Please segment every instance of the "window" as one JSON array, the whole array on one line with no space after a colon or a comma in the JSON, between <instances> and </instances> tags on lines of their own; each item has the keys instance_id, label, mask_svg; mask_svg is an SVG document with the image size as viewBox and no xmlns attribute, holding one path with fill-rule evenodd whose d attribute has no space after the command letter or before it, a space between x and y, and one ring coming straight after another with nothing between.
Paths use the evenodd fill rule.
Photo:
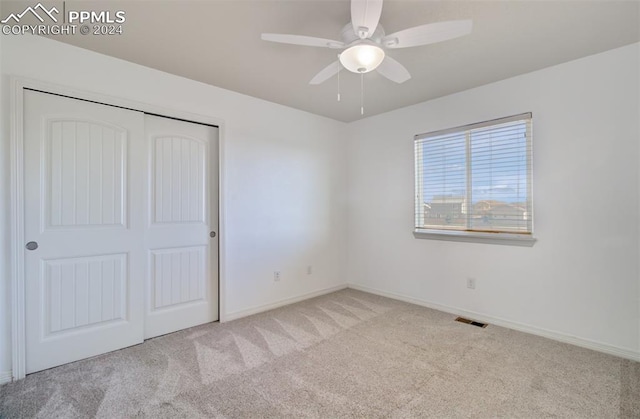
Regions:
<instances>
[{"instance_id":1,"label":"window","mask_svg":"<svg viewBox=\"0 0 640 419\"><path fill-rule=\"evenodd\" d=\"M415 136L416 193L415 214L415 234L434 234L454 236L487 237L494 239L532 240L532 164L531 113Z\"/></svg>"}]
</instances>

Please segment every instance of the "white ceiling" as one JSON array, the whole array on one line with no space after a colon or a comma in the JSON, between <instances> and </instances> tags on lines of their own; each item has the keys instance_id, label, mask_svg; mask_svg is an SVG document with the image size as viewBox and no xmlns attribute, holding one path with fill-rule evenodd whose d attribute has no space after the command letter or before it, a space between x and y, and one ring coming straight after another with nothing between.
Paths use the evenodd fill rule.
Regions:
<instances>
[{"instance_id":1,"label":"white ceiling","mask_svg":"<svg viewBox=\"0 0 640 419\"><path fill-rule=\"evenodd\" d=\"M279 0L214 1L148 1L88 2L66 1L66 9L124 10L127 18L122 36L54 36L57 40L192 79L342 121L352 121L360 118L360 76L346 71L340 72L342 102L336 102L337 76L316 87L307 83L317 72L336 59L336 50L271 43L260 40L261 32L290 33L340 40L340 29L351 20L349 1ZM374 72L365 75L365 117L417 103L632 43L640 40L640 1L451 1L385 0L381 21L387 33L426 23L459 19L472 19L475 25L471 35L437 44L386 52L406 66L413 78L399 86ZM4 3L1 14L24 8L24 1L17 4Z\"/></svg>"}]
</instances>

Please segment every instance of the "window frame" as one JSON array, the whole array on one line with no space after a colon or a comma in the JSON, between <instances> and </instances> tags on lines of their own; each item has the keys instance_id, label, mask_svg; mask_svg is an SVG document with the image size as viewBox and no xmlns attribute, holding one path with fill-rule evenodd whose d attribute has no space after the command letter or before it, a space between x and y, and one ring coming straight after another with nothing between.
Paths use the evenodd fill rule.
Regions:
<instances>
[{"instance_id":1,"label":"window frame","mask_svg":"<svg viewBox=\"0 0 640 419\"><path fill-rule=\"evenodd\" d=\"M533 116L531 112L506 117L415 135L413 143L414 147L414 179L415 183L414 196L414 229L413 233L415 238L467 242L473 242L525 246L532 246L537 241L534 236L533 203L533 151L532 126ZM470 135L472 130L513 122L527 119L527 161L529 170L527 172L527 198L530 203L529 208L531 213L530 228L528 232L486 231L475 231L469 227L470 220L467 216L467 229L445 229L417 227L424 224L424 213L418 210L424 201L423 176L419 176L424 166L423 149L417 144L428 138L457 133L465 136L465 154L466 175L465 192L466 202L470 202L472 175L470 168L472 162L471 158Z\"/></svg>"}]
</instances>

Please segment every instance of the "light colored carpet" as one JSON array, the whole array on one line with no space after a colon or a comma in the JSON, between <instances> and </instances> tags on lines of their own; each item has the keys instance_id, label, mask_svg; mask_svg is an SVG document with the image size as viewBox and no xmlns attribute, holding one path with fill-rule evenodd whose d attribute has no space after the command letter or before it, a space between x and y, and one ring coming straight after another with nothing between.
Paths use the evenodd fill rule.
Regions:
<instances>
[{"instance_id":1,"label":"light colored carpet","mask_svg":"<svg viewBox=\"0 0 640 419\"><path fill-rule=\"evenodd\" d=\"M119 418L124 417L250 417L393 418L416 417L514 417L640 418L640 364L600 353L491 325L484 329L456 322L453 315L353 290L344 290L283 308L223 324L209 324L151 340L140 345L28 376L25 380L0 387L0 418L28 417L64 418L83 417Z\"/></svg>"}]
</instances>

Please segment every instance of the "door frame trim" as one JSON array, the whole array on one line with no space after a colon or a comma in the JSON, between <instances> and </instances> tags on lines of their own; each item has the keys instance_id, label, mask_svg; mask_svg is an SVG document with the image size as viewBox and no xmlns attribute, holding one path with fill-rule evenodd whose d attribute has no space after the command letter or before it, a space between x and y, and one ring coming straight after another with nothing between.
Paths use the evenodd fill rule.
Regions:
<instances>
[{"instance_id":1,"label":"door frame trim","mask_svg":"<svg viewBox=\"0 0 640 419\"><path fill-rule=\"evenodd\" d=\"M218 126L218 249L218 300L219 322L226 321L224 300L225 290L225 243L226 239L224 198L226 189L225 168L225 120L214 116L198 114L107 95L22 77L10 77L10 101L9 108L10 130L10 191L11 253L10 258L11 288L10 303L11 323L12 377L14 381L24 378L26 374L26 304L24 268L24 212L25 208L24 197L24 90L29 89L107 105L125 108L165 117Z\"/></svg>"}]
</instances>

